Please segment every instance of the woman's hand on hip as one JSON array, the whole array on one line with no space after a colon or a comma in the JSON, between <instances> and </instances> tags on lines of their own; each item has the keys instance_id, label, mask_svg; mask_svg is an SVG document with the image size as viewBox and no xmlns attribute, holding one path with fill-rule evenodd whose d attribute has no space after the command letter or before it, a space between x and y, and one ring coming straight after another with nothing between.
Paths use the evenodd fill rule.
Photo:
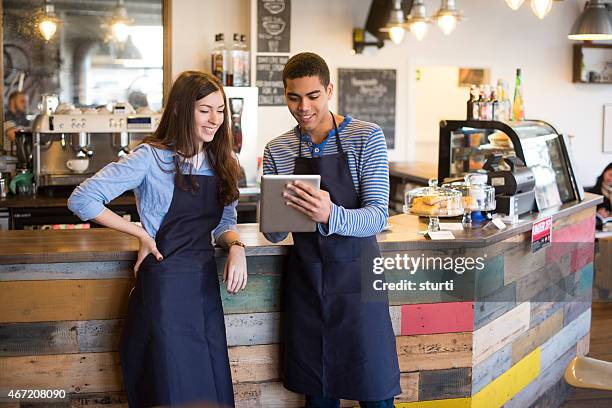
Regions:
<instances>
[{"instance_id":1,"label":"woman's hand on hip","mask_svg":"<svg viewBox=\"0 0 612 408\"><path fill-rule=\"evenodd\" d=\"M244 248L238 245L232 245L229 249L227 258L224 269L223 280L226 284L226 288L228 293L234 294L246 287L247 281L247 268L245 250Z\"/></svg>"},{"instance_id":2,"label":"woman's hand on hip","mask_svg":"<svg viewBox=\"0 0 612 408\"><path fill-rule=\"evenodd\" d=\"M142 262L149 254L153 254L155 258L159 261L163 260L163 257L157 248L155 239L148 235L138 239L140 240L139 249L138 254L137 261L134 267L134 273L137 277L138 270Z\"/></svg>"}]
</instances>

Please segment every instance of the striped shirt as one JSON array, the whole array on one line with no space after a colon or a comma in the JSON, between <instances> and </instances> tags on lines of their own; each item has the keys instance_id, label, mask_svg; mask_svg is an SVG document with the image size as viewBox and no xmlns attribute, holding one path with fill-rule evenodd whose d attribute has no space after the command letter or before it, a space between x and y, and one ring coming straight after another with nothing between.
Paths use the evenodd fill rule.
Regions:
<instances>
[{"instance_id":1,"label":"striped shirt","mask_svg":"<svg viewBox=\"0 0 612 408\"><path fill-rule=\"evenodd\" d=\"M318 224L318 231L325 236L333 234L357 237L368 237L383 231L388 219L389 181L388 159L385 138L381 128L375 124L351 118L348 114L338 127L342 149L348 154L349 167L355 189L361 204L359 209L347 209L332 203L328 225ZM318 145L313 143L309 135L303 133L301 142L295 128L270 141L265 147L263 161L263 174L274 174L289 175L294 173L294 159L298 156L298 148L301 148L302 157L309 158L339 153L335 141L335 129L331 130L326 138ZM287 233L276 233L264 235L272 242L278 242L286 237Z\"/></svg>"}]
</instances>

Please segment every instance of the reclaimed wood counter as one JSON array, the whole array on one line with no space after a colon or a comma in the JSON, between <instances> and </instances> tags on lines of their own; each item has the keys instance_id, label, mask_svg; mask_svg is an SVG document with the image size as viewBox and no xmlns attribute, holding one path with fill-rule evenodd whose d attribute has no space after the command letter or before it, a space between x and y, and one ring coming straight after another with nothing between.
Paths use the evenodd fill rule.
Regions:
<instances>
[{"instance_id":1,"label":"reclaimed wood counter","mask_svg":"<svg viewBox=\"0 0 612 408\"><path fill-rule=\"evenodd\" d=\"M395 401L405 407L447 406L474 407L528 407L538 400L548 407L563 399L568 388L560 377L571 356L587 353L593 271L594 211L600 197L588 194L586 200L528 217L502 231L489 227L455 232L455 241L432 241L416 234L427 222L406 214L390 218L390 229L378 236L382 257L449 257L484 256L484 268L471 274L437 269L419 271L416 279L438 282L452 278L457 281L457 290L418 295L407 291L389 291L390 312L395 330L403 393ZM5 397L10 389L65 389L67 397L52 406L79 406L86 405L127 406L122 387L117 347L133 277L132 268L138 241L124 234L103 229L75 231L0 231L0 402L19 403ZM232 296L222 291L230 359L238 407L294 407L303 405L302 397L285 390L281 384L280 355L282 310L281 285L291 239L271 245L258 233L256 223L238 226L247 247L249 282L246 291ZM553 245L532 254L531 250L531 228L534 221L552 215ZM404 269L392 268L385 271L386 283L399 283L412 275ZM219 273L224 262L224 251L217 250Z\"/></svg>"}]
</instances>

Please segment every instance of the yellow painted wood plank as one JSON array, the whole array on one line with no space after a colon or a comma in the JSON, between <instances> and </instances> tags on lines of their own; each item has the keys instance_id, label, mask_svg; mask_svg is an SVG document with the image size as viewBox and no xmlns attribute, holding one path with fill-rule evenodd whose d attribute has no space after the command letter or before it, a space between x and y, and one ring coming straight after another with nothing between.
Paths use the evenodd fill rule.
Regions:
<instances>
[{"instance_id":1,"label":"yellow painted wood plank","mask_svg":"<svg viewBox=\"0 0 612 408\"><path fill-rule=\"evenodd\" d=\"M498 408L502 406L536 378L539 374L540 370L540 360L541 348L539 347L524 358L472 397L472 408Z\"/></svg>"},{"instance_id":2,"label":"yellow painted wood plank","mask_svg":"<svg viewBox=\"0 0 612 408\"><path fill-rule=\"evenodd\" d=\"M394 404L396 408L471 408L471 398L455 398L457 399L434 400L403 403L398 403Z\"/></svg>"}]
</instances>

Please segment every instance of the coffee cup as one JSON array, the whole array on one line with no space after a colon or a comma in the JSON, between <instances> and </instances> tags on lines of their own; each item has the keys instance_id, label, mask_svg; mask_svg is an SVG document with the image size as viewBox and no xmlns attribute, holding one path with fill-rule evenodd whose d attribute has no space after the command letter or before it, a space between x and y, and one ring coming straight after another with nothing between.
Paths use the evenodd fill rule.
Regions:
<instances>
[{"instance_id":1,"label":"coffee cup","mask_svg":"<svg viewBox=\"0 0 612 408\"><path fill-rule=\"evenodd\" d=\"M89 159L80 158L78 159L71 159L66 162L66 166L72 171L78 173L82 173L86 171L89 165Z\"/></svg>"}]
</instances>

